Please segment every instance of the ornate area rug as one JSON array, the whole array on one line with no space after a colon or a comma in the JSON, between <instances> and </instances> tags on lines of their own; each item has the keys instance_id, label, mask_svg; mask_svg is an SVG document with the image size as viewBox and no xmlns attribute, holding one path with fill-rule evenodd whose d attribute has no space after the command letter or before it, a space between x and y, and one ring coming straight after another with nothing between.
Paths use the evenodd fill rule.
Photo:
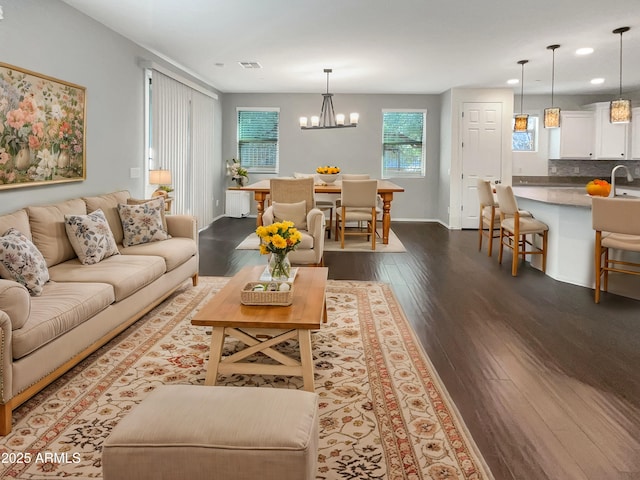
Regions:
<instances>
[{"instance_id":1,"label":"ornate area rug","mask_svg":"<svg viewBox=\"0 0 640 480\"><path fill-rule=\"evenodd\" d=\"M328 323L312 334L316 390L320 398L320 436L317 479L387 479L482 480L492 478L432 366L415 337L395 297L387 285L372 282L329 281L327 292ZM126 331L15 411L13 432L0 440L0 478L41 479L68 477L85 479L101 477L101 445L116 424L155 388L165 384L203 384L210 339L205 328L191 326L190 319L201 303L225 285L227 278L201 277L199 286L194 288L187 282L171 297ZM302 379L297 377L233 375L219 378L221 384L246 386L248 395L251 388L302 388ZM228 353L239 347L234 340L228 340L224 349ZM297 343L292 341L281 348L297 353Z\"/></svg>"},{"instance_id":2,"label":"ornate area rug","mask_svg":"<svg viewBox=\"0 0 640 480\"><path fill-rule=\"evenodd\" d=\"M406 248L394 232L390 229L389 236L389 243L384 245L380 235L376 240L376 251L371 251L371 242L366 240L366 236L353 236L349 237L345 236L345 248L341 249L340 237L336 241L334 233L332 231L332 239L325 238L324 251L331 251L354 252L358 251L378 253L391 253L406 252ZM259 246L259 239L254 232L245 238L241 243L235 247L239 250L258 250ZM377 230L382 235L381 229Z\"/></svg>"}]
</instances>

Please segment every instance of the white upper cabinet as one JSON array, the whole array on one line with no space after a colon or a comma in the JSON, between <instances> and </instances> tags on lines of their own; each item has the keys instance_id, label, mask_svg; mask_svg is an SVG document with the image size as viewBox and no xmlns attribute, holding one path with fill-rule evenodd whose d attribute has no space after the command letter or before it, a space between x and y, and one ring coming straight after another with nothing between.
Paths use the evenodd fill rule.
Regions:
<instances>
[{"instance_id":1,"label":"white upper cabinet","mask_svg":"<svg viewBox=\"0 0 640 480\"><path fill-rule=\"evenodd\" d=\"M561 111L560 126L561 127L549 130L549 158L554 159L595 159L595 114L591 111Z\"/></svg>"},{"instance_id":2,"label":"white upper cabinet","mask_svg":"<svg viewBox=\"0 0 640 480\"><path fill-rule=\"evenodd\" d=\"M631 136L631 154L632 158L640 160L640 107L632 109Z\"/></svg>"},{"instance_id":3,"label":"white upper cabinet","mask_svg":"<svg viewBox=\"0 0 640 480\"><path fill-rule=\"evenodd\" d=\"M608 159L621 160L629 158L629 124L612 124L609 119L609 110L610 106L608 102L603 102L586 106L589 108L595 108L595 131L596 135L595 140L596 159Z\"/></svg>"}]
</instances>

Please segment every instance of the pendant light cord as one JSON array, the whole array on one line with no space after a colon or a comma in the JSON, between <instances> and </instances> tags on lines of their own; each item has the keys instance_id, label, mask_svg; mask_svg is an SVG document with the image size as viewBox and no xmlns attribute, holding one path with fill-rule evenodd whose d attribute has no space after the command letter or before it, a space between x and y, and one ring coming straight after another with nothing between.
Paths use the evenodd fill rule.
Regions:
<instances>
[{"instance_id":1,"label":"pendant light cord","mask_svg":"<svg viewBox=\"0 0 640 480\"><path fill-rule=\"evenodd\" d=\"M620 83L619 92L620 97L622 97L622 74L623 62L622 41L622 37L623 31L621 31L620 34L620 70L619 79Z\"/></svg>"},{"instance_id":2,"label":"pendant light cord","mask_svg":"<svg viewBox=\"0 0 640 480\"><path fill-rule=\"evenodd\" d=\"M523 111L523 98L524 78L524 60L521 64L521 71L522 69L521 78L521 105L520 112L522 115Z\"/></svg>"},{"instance_id":3,"label":"pendant light cord","mask_svg":"<svg viewBox=\"0 0 640 480\"><path fill-rule=\"evenodd\" d=\"M554 88L555 68L555 49L556 48L552 49L552 77L551 98L551 105L553 108L554 104Z\"/></svg>"}]
</instances>

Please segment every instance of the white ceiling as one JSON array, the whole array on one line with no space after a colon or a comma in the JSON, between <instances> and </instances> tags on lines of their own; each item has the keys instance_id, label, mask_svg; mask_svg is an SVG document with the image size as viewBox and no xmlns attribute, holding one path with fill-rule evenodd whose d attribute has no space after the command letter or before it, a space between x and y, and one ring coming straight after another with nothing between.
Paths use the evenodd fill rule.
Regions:
<instances>
[{"instance_id":1,"label":"white ceiling","mask_svg":"<svg viewBox=\"0 0 640 480\"><path fill-rule=\"evenodd\" d=\"M223 92L305 92L322 93L327 86L323 68L333 68L329 89L334 93L415 93L438 94L454 87L478 88L507 86L506 80L522 76L518 60L529 59L524 71L524 93L550 93L552 52L545 48L551 44L561 44L555 55L556 72L555 89L556 94L618 94L620 37L611 32L616 28L629 25L632 29L623 35L623 92L640 90L640 0L244 0L63 0L68 4L144 47L170 60ZM242 69L239 61L254 61L262 64L262 69ZM595 48L593 55L578 57L574 50L587 46ZM591 78L605 78L604 85L590 85ZM513 91L521 92L518 84Z\"/></svg>"}]
</instances>

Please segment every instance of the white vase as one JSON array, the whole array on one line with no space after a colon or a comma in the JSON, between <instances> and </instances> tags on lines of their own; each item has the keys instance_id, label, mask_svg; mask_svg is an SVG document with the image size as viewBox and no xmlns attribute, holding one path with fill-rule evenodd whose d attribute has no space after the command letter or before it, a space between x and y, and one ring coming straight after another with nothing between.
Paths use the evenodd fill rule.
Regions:
<instances>
[{"instance_id":1,"label":"white vase","mask_svg":"<svg viewBox=\"0 0 640 480\"><path fill-rule=\"evenodd\" d=\"M14 157L14 165L17 170L25 171L29 168L31 160L30 150L28 146L23 146Z\"/></svg>"},{"instance_id":2,"label":"white vase","mask_svg":"<svg viewBox=\"0 0 640 480\"><path fill-rule=\"evenodd\" d=\"M70 162L70 158L68 150L61 150L59 154L57 162L57 167L62 169L68 167Z\"/></svg>"}]
</instances>

